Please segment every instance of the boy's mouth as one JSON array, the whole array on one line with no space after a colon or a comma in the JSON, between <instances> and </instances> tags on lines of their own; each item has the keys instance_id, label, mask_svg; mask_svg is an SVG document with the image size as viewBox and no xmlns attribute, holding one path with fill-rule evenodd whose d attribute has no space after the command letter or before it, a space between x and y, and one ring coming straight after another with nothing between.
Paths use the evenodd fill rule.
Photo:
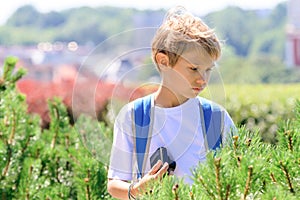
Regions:
<instances>
[{"instance_id":1,"label":"boy's mouth","mask_svg":"<svg viewBox=\"0 0 300 200\"><path fill-rule=\"evenodd\" d=\"M197 92L199 92L203 89L200 87L193 87L192 89Z\"/></svg>"},{"instance_id":2,"label":"boy's mouth","mask_svg":"<svg viewBox=\"0 0 300 200\"><path fill-rule=\"evenodd\" d=\"M204 90L205 86L204 84L203 86L199 87L195 87L191 88L196 92L199 92L203 90Z\"/></svg>"}]
</instances>

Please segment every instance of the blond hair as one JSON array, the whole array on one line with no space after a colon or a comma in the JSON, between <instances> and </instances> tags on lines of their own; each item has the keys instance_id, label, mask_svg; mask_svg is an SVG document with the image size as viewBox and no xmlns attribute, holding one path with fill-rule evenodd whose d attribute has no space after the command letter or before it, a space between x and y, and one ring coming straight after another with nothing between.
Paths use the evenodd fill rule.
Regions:
<instances>
[{"instance_id":1,"label":"blond hair","mask_svg":"<svg viewBox=\"0 0 300 200\"><path fill-rule=\"evenodd\" d=\"M200 18L194 16L190 13L186 11L184 7L179 6L172 9L168 12L162 24L158 29L153 39L152 44L152 58L156 65L157 65L156 57L157 53L161 52L165 54L169 57L169 65L174 66L178 59L183 53L190 45L188 44L194 44L191 46L195 47L195 44L200 47L201 50L205 50L205 53L209 55L213 60L217 60L221 54L221 50L220 43L218 39L213 30L208 27Z\"/></svg>"}]
</instances>

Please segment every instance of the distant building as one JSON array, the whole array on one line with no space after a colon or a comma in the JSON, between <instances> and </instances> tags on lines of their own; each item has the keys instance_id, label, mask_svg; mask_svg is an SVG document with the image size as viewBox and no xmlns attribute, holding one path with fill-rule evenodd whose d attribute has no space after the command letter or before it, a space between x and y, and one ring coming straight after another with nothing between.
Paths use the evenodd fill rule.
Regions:
<instances>
[{"instance_id":1,"label":"distant building","mask_svg":"<svg viewBox=\"0 0 300 200\"><path fill-rule=\"evenodd\" d=\"M300 68L300 0L289 0L288 3L287 11L288 15L287 28L286 32L287 36L286 47L286 58L287 66L290 67L295 67Z\"/></svg>"},{"instance_id":2,"label":"distant building","mask_svg":"<svg viewBox=\"0 0 300 200\"><path fill-rule=\"evenodd\" d=\"M18 59L17 67L23 67L27 69L27 73L24 77L24 79L30 79L47 82L59 82L74 79L79 68L81 64L90 51L90 47L84 46L78 46L71 42L68 44L60 43L56 43L52 44L47 42L48 43L41 43L36 46L20 46L16 45L10 46L0 46L0 63L3 63L6 58L11 55L16 56ZM0 64L0 76L3 70Z\"/></svg>"},{"instance_id":3,"label":"distant building","mask_svg":"<svg viewBox=\"0 0 300 200\"><path fill-rule=\"evenodd\" d=\"M104 70L101 75L101 80L103 80L113 82L122 82L126 80L130 80L134 81L136 78L136 72L130 60L126 59L121 59L123 60L117 60Z\"/></svg>"}]
</instances>

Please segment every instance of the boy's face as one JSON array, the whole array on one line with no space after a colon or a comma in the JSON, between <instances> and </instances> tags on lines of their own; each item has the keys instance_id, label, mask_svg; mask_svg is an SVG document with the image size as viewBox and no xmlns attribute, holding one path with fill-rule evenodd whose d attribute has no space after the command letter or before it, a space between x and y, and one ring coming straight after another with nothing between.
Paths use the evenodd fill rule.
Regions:
<instances>
[{"instance_id":1,"label":"boy's face","mask_svg":"<svg viewBox=\"0 0 300 200\"><path fill-rule=\"evenodd\" d=\"M197 53L197 51L185 51L179 58L177 62L173 67L169 67L168 70L165 70L163 77L164 84L174 93L178 96L180 96L183 98L191 98L195 97L207 86L210 76L212 70L215 64L213 59L207 54L205 55Z\"/></svg>"}]
</instances>

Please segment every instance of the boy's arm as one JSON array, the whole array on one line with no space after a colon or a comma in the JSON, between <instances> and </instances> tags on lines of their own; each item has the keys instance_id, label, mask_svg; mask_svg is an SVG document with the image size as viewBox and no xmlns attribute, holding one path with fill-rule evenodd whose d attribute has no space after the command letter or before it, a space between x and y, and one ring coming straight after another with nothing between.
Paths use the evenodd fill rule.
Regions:
<instances>
[{"instance_id":1,"label":"boy's arm","mask_svg":"<svg viewBox=\"0 0 300 200\"><path fill-rule=\"evenodd\" d=\"M131 184L125 181L114 179L108 179L108 181L107 188L109 193L110 193L112 197L119 199L128 199L128 190L130 185ZM132 194L133 196L133 192L132 190Z\"/></svg>"}]
</instances>

